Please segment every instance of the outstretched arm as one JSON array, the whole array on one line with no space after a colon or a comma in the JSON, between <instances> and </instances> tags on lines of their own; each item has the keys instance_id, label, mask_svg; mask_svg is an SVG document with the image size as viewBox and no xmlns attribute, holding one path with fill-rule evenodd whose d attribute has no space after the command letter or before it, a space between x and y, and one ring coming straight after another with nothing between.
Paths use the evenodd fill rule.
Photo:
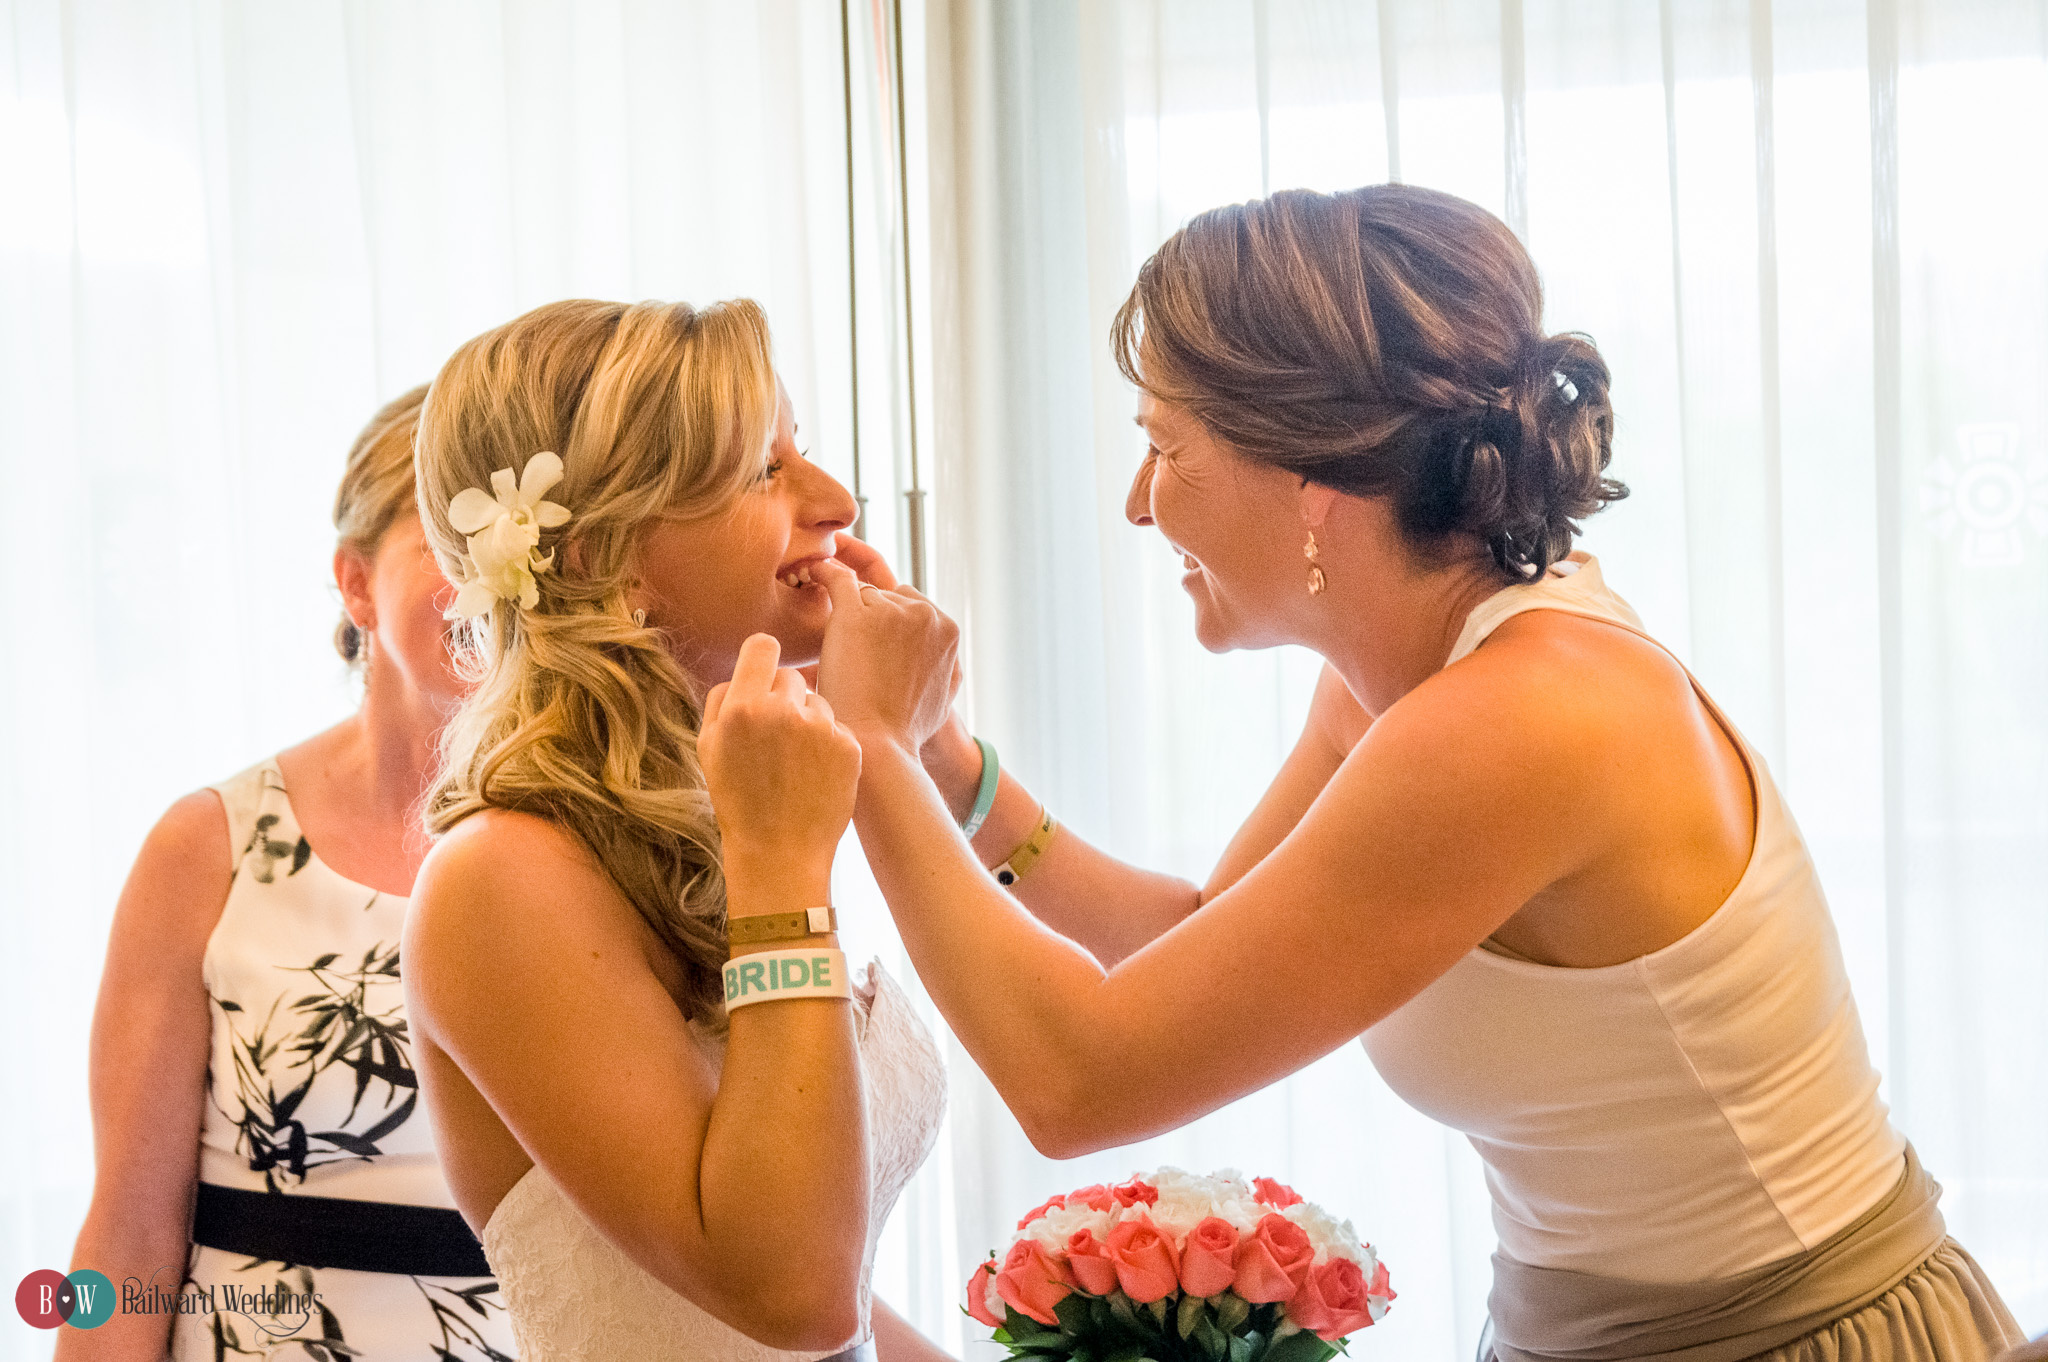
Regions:
<instances>
[{"instance_id":1,"label":"outstretched arm","mask_svg":"<svg viewBox=\"0 0 2048 1362\"><path fill-rule=\"evenodd\" d=\"M878 1297L872 1304L872 1328L878 1362L956 1362L953 1356L934 1343Z\"/></svg>"},{"instance_id":2,"label":"outstretched arm","mask_svg":"<svg viewBox=\"0 0 2048 1362\"><path fill-rule=\"evenodd\" d=\"M1088 949L1106 967L1127 958L1238 881L1273 850L1299 823L1371 722L1333 670L1325 666L1300 738L1256 808L1231 840L1204 887L1117 860L1064 826L1031 872L1010 891L1047 926ZM956 715L921 751L921 760L956 822L963 821L972 807L982 770L980 752ZM1039 820L1039 801L1007 770L1001 776L994 805L971 844L977 858L988 867L1001 863L1030 833Z\"/></svg>"},{"instance_id":3,"label":"outstretched arm","mask_svg":"<svg viewBox=\"0 0 2048 1362\"><path fill-rule=\"evenodd\" d=\"M1586 855L1584 839L1560 828L1529 789L1568 790L1582 782L1584 759L1526 689L1490 687L1484 666L1445 673L1382 716L1279 845L1211 901L1110 970L1040 922L989 878L914 755L926 732L897 687L853 688L839 707L863 742L863 779L854 822L907 947L936 1003L1042 1151L1063 1158L1174 1128L1280 1078L1352 1039L1407 1000ZM941 651L952 644L924 601L858 593L835 576L833 630L870 657Z\"/></svg>"}]
</instances>

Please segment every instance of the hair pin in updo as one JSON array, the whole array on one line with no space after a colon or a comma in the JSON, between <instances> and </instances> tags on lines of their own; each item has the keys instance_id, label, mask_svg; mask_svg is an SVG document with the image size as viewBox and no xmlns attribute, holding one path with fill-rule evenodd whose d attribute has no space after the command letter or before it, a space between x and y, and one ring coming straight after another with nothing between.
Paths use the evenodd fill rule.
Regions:
<instances>
[{"instance_id":1,"label":"hair pin in updo","mask_svg":"<svg viewBox=\"0 0 2048 1362\"><path fill-rule=\"evenodd\" d=\"M516 483L511 469L501 469L491 474L491 494L477 488L464 489L451 500L448 513L451 526L468 537L464 577L453 605L444 613L444 619L471 618L487 613L498 600L517 600L522 608L532 608L539 600L535 576L550 569L554 556L552 549L544 556L538 553L540 531L564 525L572 516L567 507L541 499L564 475L562 460L553 451L533 454Z\"/></svg>"},{"instance_id":2,"label":"hair pin in updo","mask_svg":"<svg viewBox=\"0 0 2048 1362\"><path fill-rule=\"evenodd\" d=\"M1561 370L1554 370L1551 376L1562 394L1564 402L1568 405L1575 403L1579 396L1579 391L1574 382Z\"/></svg>"}]
</instances>

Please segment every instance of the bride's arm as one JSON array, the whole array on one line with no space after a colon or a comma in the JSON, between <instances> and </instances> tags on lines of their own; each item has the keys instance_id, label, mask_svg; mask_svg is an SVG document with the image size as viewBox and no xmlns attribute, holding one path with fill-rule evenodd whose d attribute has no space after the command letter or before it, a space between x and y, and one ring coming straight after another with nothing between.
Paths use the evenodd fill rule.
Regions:
<instances>
[{"instance_id":1,"label":"bride's arm","mask_svg":"<svg viewBox=\"0 0 2048 1362\"><path fill-rule=\"evenodd\" d=\"M1180 878L1138 868L1106 854L1064 825L1028 877L1013 888L1012 893L1045 924L1088 949L1106 967L1128 957L1239 880L1273 850L1301 820L1371 722L1333 670L1323 668L1302 734L1263 797L1233 838L1201 890ZM957 717L921 749L920 759L958 822L972 809L981 774L980 752ZM1001 774L996 800L971 845L983 865L996 866L1029 836L1039 818L1039 801L1007 770Z\"/></svg>"},{"instance_id":2,"label":"bride's arm","mask_svg":"<svg viewBox=\"0 0 2048 1362\"><path fill-rule=\"evenodd\" d=\"M409 1015L419 1035L453 1059L526 1153L561 1187L571 1202L644 1270L720 1319L772 1347L804 1351L837 1348L853 1337L867 1229L869 1169L851 1005L840 999L779 1000L733 1011L722 1069L713 1068L655 969L648 936L631 906L574 836L538 817L494 809L458 824L426 860L408 913L403 946ZM792 912L829 902L831 854L850 814L860 755L852 740L825 718L795 719L745 689L761 679L759 636L743 649L728 698L713 690L700 749L720 815L729 916ZM431 1090L427 1094L451 1164L460 1153Z\"/></svg>"}]
</instances>

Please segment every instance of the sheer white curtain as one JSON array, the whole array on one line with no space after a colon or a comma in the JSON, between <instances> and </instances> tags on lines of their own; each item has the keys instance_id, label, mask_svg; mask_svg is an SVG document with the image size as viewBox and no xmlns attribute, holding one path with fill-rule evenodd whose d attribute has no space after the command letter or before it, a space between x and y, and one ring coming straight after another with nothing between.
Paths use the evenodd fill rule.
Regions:
<instances>
[{"instance_id":1,"label":"sheer white curtain","mask_svg":"<svg viewBox=\"0 0 2048 1362\"><path fill-rule=\"evenodd\" d=\"M2048 607L2048 201L2038 143L2048 126L2048 9L1993 0L1438 0L1084 0L932 4L933 269L942 590L968 617L976 723L1071 825L1137 861L1202 875L1294 737L1315 667L1286 653L1210 658L1195 645L1176 570L1156 537L1122 524L1122 492L1139 456L1131 394L1107 358L1107 325L1145 254L1193 212L1287 186L1336 188L1392 178L1452 190L1500 212L1529 245L1547 283L1549 327L1592 333L1616 370L1617 471L1635 494L1591 524L1586 545L1767 756L1820 862L1894 1117L1947 1187L1946 1215L2034 1331L2048 1320ZM1384 1251L1403 1299L1367 1346L1390 1359L1469 1354L1482 1314L1491 1234L1473 1154L1389 1096L1355 1047L1184 1132L1061 1168L1037 1159L972 1073L957 1083L959 1154L984 1172L958 1189L963 1252L979 1252L1046 1192L1161 1161L1270 1171L1351 1216Z\"/></svg>"},{"instance_id":2,"label":"sheer white curtain","mask_svg":"<svg viewBox=\"0 0 2048 1362\"><path fill-rule=\"evenodd\" d=\"M1820 859L1897 1119L1948 1186L1947 1213L2032 1329L2048 1327L2048 659L2048 206L2037 145L2048 120L2048 21L2038 0L1642 0L937 0L908 3L911 178L920 386L937 473L935 590L969 622L975 722L1072 825L1135 860L1200 876L1294 737L1314 659L1200 652L1169 559L1119 511L1136 456L1129 391L1107 363L1106 325L1145 253L1193 211L1294 183L1332 188L1393 177L1461 192L1501 212L1528 240L1549 285L1551 326L1592 331L1617 369L1618 469L1636 495L1594 523L1589 547L1769 756ZM850 101L831 0L94 4L9 0L0 39L0 445L10 563L0 681L0 1282L65 1261L91 1179L84 1036L111 902L142 831L169 800L339 716L353 699L329 645L327 500L348 438L379 401L428 376L456 342L556 296L760 297L815 451L847 477L852 439L845 106L852 105L864 451L874 537L901 552L907 459L886 4L854 3ZM1370 1345L1390 1359L1469 1350L1483 1307L1490 1228L1473 1154L1386 1094L1355 1047L1183 1133L1060 1168L1035 1157L973 1069L956 1055L952 1131L892 1225L877 1285L938 1337L961 1340L955 1296L968 1264L1047 1191L1162 1161L1273 1172L1350 1215L1386 1251L1404 1298ZM0 1358L45 1356L49 1338L0 1325Z\"/></svg>"},{"instance_id":3,"label":"sheer white curtain","mask_svg":"<svg viewBox=\"0 0 2048 1362\"><path fill-rule=\"evenodd\" d=\"M561 297L757 298L767 307L808 448L843 480L853 480L848 155L853 147L863 362L860 412L873 531L897 546L894 265L900 257L881 16L852 5L852 60L844 59L836 0L588 0L511 3L4 0L0 12L0 482L10 577L0 613L0 1280L66 1265L92 1180L85 1041L111 906L142 833L171 800L338 719L355 695L328 641L336 619L328 512L347 443L380 402L431 376L457 343L531 306ZM913 1286L915 1254L943 1206L931 1174L913 1192L883 1258L884 1289L941 1328L951 1300ZM0 1320L0 1359L47 1357L52 1336Z\"/></svg>"}]
</instances>

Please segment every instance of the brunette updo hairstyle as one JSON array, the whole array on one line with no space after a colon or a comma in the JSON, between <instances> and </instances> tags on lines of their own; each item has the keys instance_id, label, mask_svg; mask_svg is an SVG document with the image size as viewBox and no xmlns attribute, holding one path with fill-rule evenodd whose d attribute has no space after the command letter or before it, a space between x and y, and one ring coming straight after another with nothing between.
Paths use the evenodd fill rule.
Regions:
<instances>
[{"instance_id":1,"label":"brunette updo hairstyle","mask_svg":"<svg viewBox=\"0 0 2048 1362\"><path fill-rule=\"evenodd\" d=\"M414 439L427 385L420 385L385 404L361 431L350 449L336 494L332 517L339 545L352 548L366 559L373 559L387 531L400 516L415 511ZM344 612L337 626L333 640L338 654L352 666L362 661L363 634Z\"/></svg>"},{"instance_id":2,"label":"brunette updo hairstyle","mask_svg":"<svg viewBox=\"0 0 2048 1362\"><path fill-rule=\"evenodd\" d=\"M1218 439L1248 457L1349 494L1391 497L1403 530L1420 546L1436 548L1457 531L1478 537L1505 576L1532 579L1568 553L1580 520L1628 492L1607 476L1613 426L1608 369L1589 337L1541 332L1541 285L1526 250L1503 222L1476 205L1440 191L1389 183L1329 194L1296 189L1212 210L1189 221L1146 262L1113 327L1118 368L1144 390L1189 411Z\"/></svg>"}]
</instances>

